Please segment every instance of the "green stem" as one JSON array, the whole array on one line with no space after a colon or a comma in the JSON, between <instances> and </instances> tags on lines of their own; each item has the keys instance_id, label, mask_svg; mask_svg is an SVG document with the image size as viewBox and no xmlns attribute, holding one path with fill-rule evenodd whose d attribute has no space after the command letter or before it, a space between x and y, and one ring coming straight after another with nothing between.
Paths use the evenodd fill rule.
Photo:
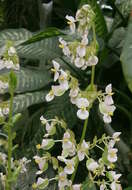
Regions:
<instances>
[{"instance_id":1,"label":"green stem","mask_svg":"<svg viewBox=\"0 0 132 190\"><path fill-rule=\"evenodd\" d=\"M94 83L95 71L95 66L92 66L92 70L91 79L91 90L95 89L94 88Z\"/></svg>"},{"instance_id":2,"label":"green stem","mask_svg":"<svg viewBox=\"0 0 132 190\"><path fill-rule=\"evenodd\" d=\"M87 118L84 123L83 129L80 141L79 145L80 143L80 146L85 138L87 128L88 122L88 118ZM92 66L91 81L91 90L94 90L94 85L95 71L95 66ZM72 183L74 181L78 167L79 163L79 160L77 156L77 159L74 172L71 177ZM95 26L93 23L92 27L93 33L93 38L95 46L96 46L96 37Z\"/></svg>"},{"instance_id":3,"label":"green stem","mask_svg":"<svg viewBox=\"0 0 132 190\"><path fill-rule=\"evenodd\" d=\"M7 186L6 190L11 190L11 182L10 184L9 180L11 177L11 165L12 151L12 120L13 106L13 101L14 93L12 89L10 93L10 95L11 93L10 102L9 111L10 109L9 114L8 129L8 165L7 169L8 173L7 178Z\"/></svg>"}]
</instances>

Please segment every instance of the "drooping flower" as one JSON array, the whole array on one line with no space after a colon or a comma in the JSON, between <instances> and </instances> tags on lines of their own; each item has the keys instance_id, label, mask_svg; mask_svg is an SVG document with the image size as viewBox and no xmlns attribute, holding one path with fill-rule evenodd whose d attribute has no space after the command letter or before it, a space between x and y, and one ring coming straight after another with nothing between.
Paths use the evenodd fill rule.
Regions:
<instances>
[{"instance_id":1,"label":"drooping flower","mask_svg":"<svg viewBox=\"0 0 132 190\"><path fill-rule=\"evenodd\" d=\"M75 164L73 160L66 159L68 160L65 161L66 167L65 165L64 172L67 174L72 174L74 172L74 168Z\"/></svg>"},{"instance_id":2,"label":"drooping flower","mask_svg":"<svg viewBox=\"0 0 132 190\"><path fill-rule=\"evenodd\" d=\"M71 184L71 183L67 178L67 174L63 171L59 173L59 180L58 184L59 190L61 190L65 188L66 186L70 186Z\"/></svg>"},{"instance_id":3,"label":"drooping flower","mask_svg":"<svg viewBox=\"0 0 132 190\"><path fill-rule=\"evenodd\" d=\"M54 60L52 61L54 68L51 69L52 72L54 72L54 81L58 81L57 80L59 77L59 70L60 66L59 63Z\"/></svg>"},{"instance_id":4,"label":"drooping flower","mask_svg":"<svg viewBox=\"0 0 132 190\"><path fill-rule=\"evenodd\" d=\"M108 156L107 157L108 161L112 162L113 163L117 161L117 155L118 149L114 148L110 148L109 150L108 148Z\"/></svg>"},{"instance_id":5,"label":"drooping flower","mask_svg":"<svg viewBox=\"0 0 132 190\"><path fill-rule=\"evenodd\" d=\"M72 190L81 190L81 186L83 185L80 184L76 184L72 186Z\"/></svg>"},{"instance_id":6,"label":"drooping flower","mask_svg":"<svg viewBox=\"0 0 132 190\"><path fill-rule=\"evenodd\" d=\"M89 105L89 103L87 99L85 98L79 98L78 97L77 102L76 104L79 109L77 112L78 119L79 118L83 120L87 119L89 115L89 111L88 113L87 108Z\"/></svg>"},{"instance_id":7,"label":"drooping flower","mask_svg":"<svg viewBox=\"0 0 132 190\"><path fill-rule=\"evenodd\" d=\"M88 170L94 172L99 166L99 164L95 161L93 159L89 159L89 161L88 159L86 165Z\"/></svg>"},{"instance_id":8,"label":"drooping flower","mask_svg":"<svg viewBox=\"0 0 132 190\"><path fill-rule=\"evenodd\" d=\"M78 155L79 161L82 161L85 157L85 155L89 147L89 143L87 143L84 139L81 145L81 146L78 151Z\"/></svg>"},{"instance_id":9,"label":"drooping flower","mask_svg":"<svg viewBox=\"0 0 132 190\"><path fill-rule=\"evenodd\" d=\"M67 42L60 37L59 40L60 44L59 47L63 49L62 50L65 56L66 55L68 57L69 57L71 53L68 46Z\"/></svg>"},{"instance_id":10,"label":"drooping flower","mask_svg":"<svg viewBox=\"0 0 132 190\"><path fill-rule=\"evenodd\" d=\"M16 52L15 48L11 46L8 50L8 54L9 56L13 56L17 53Z\"/></svg>"},{"instance_id":11,"label":"drooping flower","mask_svg":"<svg viewBox=\"0 0 132 190\"><path fill-rule=\"evenodd\" d=\"M74 17L66 15L66 19L69 21L67 23L69 24L71 32L74 33L76 28L75 23L76 21Z\"/></svg>"}]
</instances>

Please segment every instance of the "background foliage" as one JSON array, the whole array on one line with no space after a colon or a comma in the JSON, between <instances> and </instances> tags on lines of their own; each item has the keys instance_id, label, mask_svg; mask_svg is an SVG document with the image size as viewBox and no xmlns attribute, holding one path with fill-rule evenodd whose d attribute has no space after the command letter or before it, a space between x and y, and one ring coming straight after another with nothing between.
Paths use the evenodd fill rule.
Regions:
<instances>
[{"instance_id":1,"label":"background foliage","mask_svg":"<svg viewBox=\"0 0 132 190\"><path fill-rule=\"evenodd\" d=\"M59 28L60 29L53 28L49 30L41 29L39 25L41 16L39 10L38 2L34 0L6 0L0 2L0 54L2 56L3 48L7 40L13 41L20 59L21 70L16 73L18 82L15 94L14 105L14 113L22 112L22 116L20 120L16 125L14 129L17 135L14 143L18 144L21 151L17 150L14 156L18 158L24 155L30 157L34 155L36 150L35 145L38 144L44 132L42 129L39 119L42 114L49 118L51 118L57 115L59 118L63 118L74 131L79 139L82 122L77 119L75 115L76 111L74 107L69 102L67 94L60 98L56 98L51 104L45 102L45 95L47 92L52 81L50 70L52 65L51 60L56 58L63 68L68 68L73 75L78 78L79 81L82 88L86 87L90 78L90 71L88 70L85 72L79 71L64 57L62 57L61 51L58 46L58 39L57 35L64 35L68 38L68 31L66 28L65 14L74 16L78 7L85 3L90 3L96 15L96 33L100 44L99 59L100 61L97 67L96 74L96 83L101 90L107 84L112 82L115 94L114 97L117 108L114 117L113 121L111 126L104 126L99 114L96 118L94 113L98 113L96 101L91 112L89 127L87 131L87 139L92 139L95 135L100 136L104 132L110 134L114 131L122 131L122 144L119 144L119 159L117 169L121 173L123 173L122 182L124 189L129 190L132 186L131 180L132 176L131 170L132 156L131 148L132 146L132 76L132 35L132 20L130 14L132 7L132 0L101 0L97 2L96 0L74 0L70 1L66 0L53 0L53 10L52 8L50 26ZM35 166L32 166L29 171L26 177L22 176L22 180L23 186L20 188L20 184L16 185L16 189L23 189L28 190L31 188L32 180L32 176L35 171ZM6 101L9 102L9 96L7 90L4 95L0 95L0 104ZM80 182L85 177L78 174L76 180ZM1 75L8 75L8 71L4 71ZM0 128L0 132L3 132L1 126ZM57 135L61 135L61 130ZM87 183L87 178L83 188ZM91 189L96 189L96 187L91 187ZM72 38L76 38L76 36L72 36ZM52 171L48 172L52 175ZM44 29L46 24L44 24Z\"/></svg>"}]
</instances>

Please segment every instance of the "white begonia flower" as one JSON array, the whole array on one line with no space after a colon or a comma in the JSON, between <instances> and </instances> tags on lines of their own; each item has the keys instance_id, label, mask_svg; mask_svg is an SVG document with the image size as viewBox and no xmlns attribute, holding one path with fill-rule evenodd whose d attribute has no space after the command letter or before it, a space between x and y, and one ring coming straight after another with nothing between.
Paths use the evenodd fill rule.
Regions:
<instances>
[{"instance_id":1,"label":"white begonia flower","mask_svg":"<svg viewBox=\"0 0 132 190\"><path fill-rule=\"evenodd\" d=\"M77 112L78 119L79 118L83 120L87 119L89 115L89 113L86 108L89 106L89 101L85 98L79 98L78 97L77 102L76 104L79 109Z\"/></svg>"},{"instance_id":2,"label":"white begonia flower","mask_svg":"<svg viewBox=\"0 0 132 190\"><path fill-rule=\"evenodd\" d=\"M119 137L121 133L122 132L115 132L112 136L112 138L115 139L113 140L117 142L121 139Z\"/></svg>"},{"instance_id":3,"label":"white begonia flower","mask_svg":"<svg viewBox=\"0 0 132 190\"><path fill-rule=\"evenodd\" d=\"M14 69L14 65L13 61L9 60L6 60L5 62L4 60L5 68L10 69Z\"/></svg>"},{"instance_id":4,"label":"white begonia flower","mask_svg":"<svg viewBox=\"0 0 132 190\"><path fill-rule=\"evenodd\" d=\"M56 86L54 85L53 84L52 89L54 96L62 96L65 92L66 91L65 87L65 83L62 85L56 85ZM67 88L67 83L66 86Z\"/></svg>"},{"instance_id":5,"label":"white begonia flower","mask_svg":"<svg viewBox=\"0 0 132 190\"><path fill-rule=\"evenodd\" d=\"M3 107L2 111L4 115L8 115L9 113L9 107Z\"/></svg>"},{"instance_id":6,"label":"white begonia flower","mask_svg":"<svg viewBox=\"0 0 132 190\"><path fill-rule=\"evenodd\" d=\"M50 90L50 91L46 96L45 98L47 102L49 102L53 100L55 96L53 90Z\"/></svg>"},{"instance_id":7,"label":"white begonia flower","mask_svg":"<svg viewBox=\"0 0 132 190\"><path fill-rule=\"evenodd\" d=\"M54 72L54 81L58 81L57 80L59 77L59 72L58 72L60 67L59 63L53 60L52 62L54 67L55 68L50 69Z\"/></svg>"},{"instance_id":8,"label":"white begonia flower","mask_svg":"<svg viewBox=\"0 0 132 190\"><path fill-rule=\"evenodd\" d=\"M76 104L78 99L78 95L77 97L71 97L70 100L72 104Z\"/></svg>"},{"instance_id":9,"label":"white begonia flower","mask_svg":"<svg viewBox=\"0 0 132 190\"><path fill-rule=\"evenodd\" d=\"M112 84L108 84L105 89L106 94L110 95L111 97L113 95L112 88Z\"/></svg>"},{"instance_id":10,"label":"white begonia flower","mask_svg":"<svg viewBox=\"0 0 132 190\"><path fill-rule=\"evenodd\" d=\"M44 125L48 122L47 121L42 115L40 118L41 123Z\"/></svg>"},{"instance_id":11,"label":"white begonia flower","mask_svg":"<svg viewBox=\"0 0 132 190\"><path fill-rule=\"evenodd\" d=\"M74 144L71 140L71 136L69 132L67 131L64 133L62 146L63 150L62 155L65 154L66 151L68 157L68 155L71 156L75 155L76 151L76 148Z\"/></svg>"},{"instance_id":12,"label":"white begonia flower","mask_svg":"<svg viewBox=\"0 0 132 190\"><path fill-rule=\"evenodd\" d=\"M79 68L83 67L85 63L85 60L83 58L79 57L78 56L75 60L75 62L74 62L76 67Z\"/></svg>"},{"instance_id":13,"label":"white begonia flower","mask_svg":"<svg viewBox=\"0 0 132 190\"><path fill-rule=\"evenodd\" d=\"M40 177L37 179L37 184L36 182L37 186L39 186L44 183L45 179L44 179Z\"/></svg>"},{"instance_id":14,"label":"white begonia flower","mask_svg":"<svg viewBox=\"0 0 132 190\"><path fill-rule=\"evenodd\" d=\"M0 93L2 93L3 95L4 91L4 90L8 89L9 86L7 82L4 82L0 80Z\"/></svg>"},{"instance_id":15,"label":"white begonia flower","mask_svg":"<svg viewBox=\"0 0 132 190\"><path fill-rule=\"evenodd\" d=\"M59 47L63 49L62 50L65 56L66 55L68 57L69 57L71 53L68 47L68 45L66 41L64 41L60 36L59 40L60 44Z\"/></svg>"},{"instance_id":16,"label":"white begonia flower","mask_svg":"<svg viewBox=\"0 0 132 190\"><path fill-rule=\"evenodd\" d=\"M85 158L85 154L89 147L89 143L87 143L84 139L83 141L80 148L78 152L78 157L80 162L81 161Z\"/></svg>"},{"instance_id":17,"label":"white begonia flower","mask_svg":"<svg viewBox=\"0 0 132 190\"><path fill-rule=\"evenodd\" d=\"M109 171L109 173L115 182L119 181L117 180L123 175L121 174L116 174L116 172L114 171Z\"/></svg>"},{"instance_id":18,"label":"white begonia flower","mask_svg":"<svg viewBox=\"0 0 132 190\"><path fill-rule=\"evenodd\" d=\"M74 33L76 28L75 23L76 21L74 17L66 15L66 19L69 21L67 23L69 24L71 32Z\"/></svg>"},{"instance_id":19,"label":"white begonia flower","mask_svg":"<svg viewBox=\"0 0 132 190\"><path fill-rule=\"evenodd\" d=\"M59 183L58 181L59 190L61 190L65 188L66 186L70 186L71 184L69 180L67 179L67 175L63 170L60 174L59 172Z\"/></svg>"},{"instance_id":20,"label":"white begonia flower","mask_svg":"<svg viewBox=\"0 0 132 190\"><path fill-rule=\"evenodd\" d=\"M84 45L88 45L88 36L87 38L88 34L87 32L83 34L85 35L82 36L82 40L81 43Z\"/></svg>"},{"instance_id":21,"label":"white begonia flower","mask_svg":"<svg viewBox=\"0 0 132 190\"><path fill-rule=\"evenodd\" d=\"M81 184L76 184L72 186L72 190L81 190Z\"/></svg>"},{"instance_id":22,"label":"white begonia flower","mask_svg":"<svg viewBox=\"0 0 132 190\"><path fill-rule=\"evenodd\" d=\"M106 189L106 185L105 184L101 184L100 189L101 190L105 190Z\"/></svg>"},{"instance_id":23,"label":"white begonia flower","mask_svg":"<svg viewBox=\"0 0 132 190\"><path fill-rule=\"evenodd\" d=\"M68 90L69 86L68 81L68 76L66 72L62 70L61 69L61 73L59 77L59 81L60 85L63 90Z\"/></svg>"},{"instance_id":24,"label":"white begonia flower","mask_svg":"<svg viewBox=\"0 0 132 190\"><path fill-rule=\"evenodd\" d=\"M64 172L67 174L72 174L74 172L74 168L75 164L73 160L67 160L65 161L66 167L65 165Z\"/></svg>"},{"instance_id":25,"label":"white begonia flower","mask_svg":"<svg viewBox=\"0 0 132 190\"><path fill-rule=\"evenodd\" d=\"M104 103L107 105L111 105L115 103L114 102L112 96L108 95L106 96L105 97Z\"/></svg>"},{"instance_id":26,"label":"white begonia flower","mask_svg":"<svg viewBox=\"0 0 132 190\"><path fill-rule=\"evenodd\" d=\"M115 141L114 140L110 140L108 144L108 149L110 149L114 147L115 143Z\"/></svg>"},{"instance_id":27,"label":"white begonia flower","mask_svg":"<svg viewBox=\"0 0 132 190\"><path fill-rule=\"evenodd\" d=\"M87 62L86 61L87 66L93 66L97 64L98 62L98 57L94 55L92 56L90 56Z\"/></svg>"},{"instance_id":28,"label":"white begonia flower","mask_svg":"<svg viewBox=\"0 0 132 190\"><path fill-rule=\"evenodd\" d=\"M27 170L27 164L31 162L31 160L29 160L25 157L23 157L23 158L19 160L20 166L21 166L21 170L20 173L25 173Z\"/></svg>"},{"instance_id":29,"label":"white begonia flower","mask_svg":"<svg viewBox=\"0 0 132 190\"><path fill-rule=\"evenodd\" d=\"M88 170L94 172L99 166L99 164L95 161L92 159L89 160L91 161L88 160L86 165Z\"/></svg>"},{"instance_id":30,"label":"white begonia flower","mask_svg":"<svg viewBox=\"0 0 132 190\"><path fill-rule=\"evenodd\" d=\"M79 92L79 88L77 87L75 88L71 88L70 91L69 96L74 98L77 97L77 96Z\"/></svg>"},{"instance_id":31,"label":"white begonia flower","mask_svg":"<svg viewBox=\"0 0 132 190\"><path fill-rule=\"evenodd\" d=\"M32 157L36 160L35 161L38 165L40 170L42 171L46 163L46 159L45 159L42 157L36 156Z\"/></svg>"},{"instance_id":32,"label":"white begonia flower","mask_svg":"<svg viewBox=\"0 0 132 190\"><path fill-rule=\"evenodd\" d=\"M111 123L112 121L112 120L111 116L110 116L106 114L104 114L103 117L103 121L106 123Z\"/></svg>"},{"instance_id":33,"label":"white begonia flower","mask_svg":"<svg viewBox=\"0 0 132 190\"><path fill-rule=\"evenodd\" d=\"M117 155L118 149L114 148L110 148L109 150L108 148L108 153L107 157L108 161L112 162L113 163L117 161Z\"/></svg>"},{"instance_id":34,"label":"white begonia flower","mask_svg":"<svg viewBox=\"0 0 132 190\"><path fill-rule=\"evenodd\" d=\"M85 45L81 43L77 48L77 50L76 50L79 57L83 58L86 54L86 45Z\"/></svg>"},{"instance_id":35,"label":"white begonia flower","mask_svg":"<svg viewBox=\"0 0 132 190\"><path fill-rule=\"evenodd\" d=\"M114 110L115 112L116 107L113 105L108 105L104 103L106 102L101 102L99 105L100 112L104 115L103 118L104 122L106 123L110 123L111 121L111 115L112 117Z\"/></svg>"},{"instance_id":36,"label":"white begonia flower","mask_svg":"<svg viewBox=\"0 0 132 190\"><path fill-rule=\"evenodd\" d=\"M5 153L1 153L0 151L0 162L4 164L6 164L7 160L7 155Z\"/></svg>"},{"instance_id":37,"label":"white begonia flower","mask_svg":"<svg viewBox=\"0 0 132 190\"><path fill-rule=\"evenodd\" d=\"M116 181L112 182L110 186L111 190L122 190L122 189L121 185L117 183L115 182Z\"/></svg>"},{"instance_id":38,"label":"white begonia flower","mask_svg":"<svg viewBox=\"0 0 132 190\"><path fill-rule=\"evenodd\" d=\"M10 56L14 56L16 53L16 51L14 47L10 47L8 50L8 55Z\"/></svg>"}]
</instances>

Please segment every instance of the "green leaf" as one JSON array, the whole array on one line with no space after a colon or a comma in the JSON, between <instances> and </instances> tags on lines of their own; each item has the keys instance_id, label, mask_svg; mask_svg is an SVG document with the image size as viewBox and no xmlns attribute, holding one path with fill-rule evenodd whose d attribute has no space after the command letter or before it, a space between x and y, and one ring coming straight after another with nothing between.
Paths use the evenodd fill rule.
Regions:
<instances>
[{"instance_id":1,"label":"green leaf","mask_svg":"<svg viewBox=\"0 0 132 190\"><path fill-rule=\"evenodd\" d=\"M129 188L125 188L124 190L132 190L132 187L127 187Z\"/></svg>"},{"instance_id":2,"label":"green leaf","mask_svg":"<svg viewBox=\"0 0 132 190\"><path fill-rule=\"evenodd\" d=\"M126 36L125 41L121 55L120 60L121 58L123 72L127 83L130 90L132 93L132 34L131 36L132 30L132 19L131 17L129 24Z\"/></svg>"},{"instance_id":3,"label":"green leaf","mask_svg":"<svg viewBox=\"0 0 132 190\"><path fill-rule=\"evenodd\" d=\"M48 38L55 36L64 35L64 33L58 29L54 27L50 27L52 28L48 28L43 31L40 32L35 35L25 42L21 44L24 45L32 43L43 40L43 39Z\"/></svg>"},{"instance_id":4,"label":"green leaf","mask_svg":"<svg viewBox=\"0 0 132 190\"><path fill-rule=\"evenodd\" d=\"M7 40L12 41L13 41L15 46L16 46L27 40L32 37L32 33L25 29L21 28L22 29L8 29L1 31L0 32L0 48L1 48L6 44Z\"/></svg>"},{"instance_id":5,"label":"green leaf","mask_svg":"<svg viewBox=\"0 0 132 190\"><path fill-rule=\"evenodd\" d=\"M15 76L16 76L17 81L16 90L15 88L15 93L21 93L33 91L38 90L46 86L51 82L51 78L49 73L46 69L42 71L41 70L33 69L29 69L22 67L21 68L19 71L14 71ZM0 77L7 78L10 73L10 71L6 71L0 75L2 76ZM9 91L9 89L5 89L4 92L5 93Z\"/></svg>"},{"instance_id":6,"label":"green leaf","mask_svg":"<svg viewBox=\"0 0 132 190\"><path fill-rule=\"evenodd\" d=\"M14 97L13 104L13 113L16 114L14 113L19 113L25 110L27 110L25 109L29 107L29 106L41 103L45 101L45 95L48 93L45 91L37 91L39 92L27 93L18 95Z\"/></svg>"}]
</instances>

